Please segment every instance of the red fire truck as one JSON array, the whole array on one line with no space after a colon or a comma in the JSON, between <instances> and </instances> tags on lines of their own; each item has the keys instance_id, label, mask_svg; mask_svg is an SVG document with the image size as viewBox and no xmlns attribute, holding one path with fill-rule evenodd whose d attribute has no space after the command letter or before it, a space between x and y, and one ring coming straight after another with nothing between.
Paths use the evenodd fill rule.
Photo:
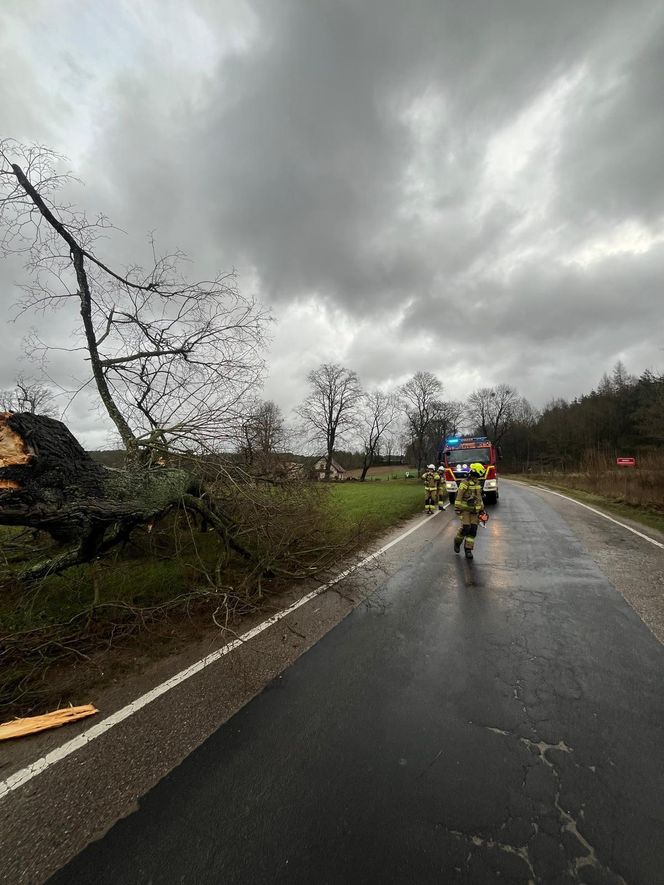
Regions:
<instances>
[{"instance_id":1,"label":"red fire truck","mask_svg":"<svg viewBox=\"0 0 664 885\"><path fill-rule=\"evenodd\" d=\"M456 495L459 482L467 477L471 463L480 462L486 469L485 477L481 482L484 500L489 504L497 504L499 497L498 478L496 464L496 448L487 437L453 437L443 441L441 462L445 468L445 483L450 501L453 505Z\"/></svg>"}]
</instances>

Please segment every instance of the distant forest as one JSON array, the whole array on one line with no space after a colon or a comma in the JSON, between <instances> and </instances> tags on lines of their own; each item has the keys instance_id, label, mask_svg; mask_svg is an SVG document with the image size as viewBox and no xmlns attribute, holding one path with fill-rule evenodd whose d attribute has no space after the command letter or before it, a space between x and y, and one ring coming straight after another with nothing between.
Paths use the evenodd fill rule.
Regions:
<instances>
[{"instance_id":1,"label":"distant forest","mask_svg":"<svg viewBox=\"0 0 664 885\"><path fill-rule=\"evenodd\" d=\"M647 459L651 468L664 460L664 375L648 371L637 377L629 374L619 361L610 374L603 376L595 390L569 401L561 398L552 400L539 412L507 385L484 389L470 395L467 403L447 404L446 415L459 415L458 424L432 421L427 433L425 462L439 458L442 432L487 435L500 447L502 471L508 472L561 470L565 471L582 470L611 465L617 456L635 456L641 461ZM400 465L416 463L414 443L409 440L408 429L403 429L401 443L393 442L375 456L374 464L393 464L398 471ZM361 468L365 458L364 450L335 450L335 459L346 469ZM124 452L93 452L94 457L109 466L122 466ZM292 461L307 461L302 454L282 455ZM236 460L240 455L230 452L225 456ZM480 417L485 414L484 426Z\"/></svg>"},{"instance_id":2,"label":"distant forest","mask_svg":"<svg viewBox=\"0 0 664 885\"><path fill-rule=\"evenodd\" d=\"M591 467L599 462L611 460L618 456L641 457L654 454L664 455L664 376L647 371L638 378L628 374L619 362L610 375L605 374L596 389L569 402L563 399L552 400L539 414L535 413L532 418L516 422L506 431L501 443L505 468L517 470L560 469L565 470Z\"/></svg>"},{"instance_id":3,"label":"distant forest","mask_svg":"<svg viewBox=\"0 0 664 885\"><path fill-rule=\"evenodd\" d=\"M456 431L468 434L487 435L500 446L502 470L508 472L562 470L566 471L590 469L614 463L617 456L632 456L650 461L650 466L664 458L664 375L648 371L637 377L629 374L620 361L610 374L605 374L595 389L570 401L561 398L553 399L539 412L505 385L483 391L490 410L495 391L509 390L514 396L502 400L507 403L502 416L489 415L483 426L479 418L476 392L470 396ZM336 459L346 468L361 466L362 452L335 452ZM412 446L406 445L402 461L414 464ZM427 460L435 460L437 454L434 439L427 448ZM390 463L399 462L399 455L391 455ZM378 456L376 463L384 463L384 459Z\"/></svg>"}]
</instances>

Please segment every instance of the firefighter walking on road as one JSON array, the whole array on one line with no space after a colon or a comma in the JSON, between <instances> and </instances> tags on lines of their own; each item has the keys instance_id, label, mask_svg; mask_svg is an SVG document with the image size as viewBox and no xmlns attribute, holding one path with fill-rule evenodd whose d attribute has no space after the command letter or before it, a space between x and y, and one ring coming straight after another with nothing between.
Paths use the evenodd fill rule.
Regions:
<instances>
[{"instance_id":1,"label":"firefighter walking on road","mask_svg":"<svg viewBox=\"0 0 664 885\"><path fill-rule=\"evenodd\" d=\"M469 471L469 476L459 484L454 506L461 519L461 524L454 540L454 553L459 553L463 542L466 559L473 559L473 550L481 515L484 511L484 507L480 479L485 475L485 468L479 463L471 463Z\"/></svg>"},{"instance_id":2,"label":"firefighter walking on road","mask_svg":"<svg viewBox=\"0 0 664 885\"><path fill-rule=\"evenodd\" d=\"M430 463L422 478L424 483L425 495L425 512L433 514L437 508L437 495L439 478L434 465Z\"/></svg>"}]
</instances>

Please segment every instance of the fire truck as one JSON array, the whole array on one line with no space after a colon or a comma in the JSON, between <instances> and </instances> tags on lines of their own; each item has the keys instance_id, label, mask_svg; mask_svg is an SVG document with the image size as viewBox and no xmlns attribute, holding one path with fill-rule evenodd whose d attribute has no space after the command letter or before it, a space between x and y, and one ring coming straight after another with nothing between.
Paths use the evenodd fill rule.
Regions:
<instances>
[{"instance_id":1,"label":"fire truck","mask_svg":"<svg viewBox=\"0 0 664 885\"><path fill-rule=\"evenodd\" d=\"M445 468L444 475L445 483L450 501L453 505L455 500L459 482L468 476L471 463L480 462L486 469L485 477L481 482L484 500L489 504L497 504L499 497L498 478L496 464L496 448L487 437L455 437L443 440L441 462Z\"/></svg>"}]
</instances>

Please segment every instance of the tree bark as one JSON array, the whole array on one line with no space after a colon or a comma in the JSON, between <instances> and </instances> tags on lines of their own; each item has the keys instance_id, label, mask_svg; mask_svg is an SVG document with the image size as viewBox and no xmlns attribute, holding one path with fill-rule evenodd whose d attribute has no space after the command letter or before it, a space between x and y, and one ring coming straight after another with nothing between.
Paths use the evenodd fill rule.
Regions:
<instances>
[{"instance_id":1,"label":"tree bark","mask_svg":"<svg viewBox=\"0 0 664 885\"><path fill-rule=\"evenodd\" d=\"M94 261L98 266L118 280L122 279L100 262L95 259L81 247L66 227L56 217L46 204L41 196L18 165L12 164L13 171L18 181L46 221L69 246L79 288L80 310L90 357L93 374L100 396L111 419L114 423L122 439L127 451L128 462L136 464L138 456L138 446L136 438L114 401L108 386L100 358L92 316L92 298L84 262L86 257Z\"/></svg>"},{"instance_id":2,"label":"tree bark","mask_svg":"<svg viewBox=\"0 0 664 885\"><path fill-rule=\"evenodd\" d=\"M47 532L57 543L71 547L53 558L28 568L23 578L33 580L94 559L127 536L135 526L152 522L178 506L189 506L208 519L234 550L241 549L230 537L232 527L209 505L199 501L202 492L200 481L185 469L170 468L113 470L96 463L83 449L64 424L51 418L25 413L0 413L0 524L29 527Z\"/></svg>"}]
</instances>

